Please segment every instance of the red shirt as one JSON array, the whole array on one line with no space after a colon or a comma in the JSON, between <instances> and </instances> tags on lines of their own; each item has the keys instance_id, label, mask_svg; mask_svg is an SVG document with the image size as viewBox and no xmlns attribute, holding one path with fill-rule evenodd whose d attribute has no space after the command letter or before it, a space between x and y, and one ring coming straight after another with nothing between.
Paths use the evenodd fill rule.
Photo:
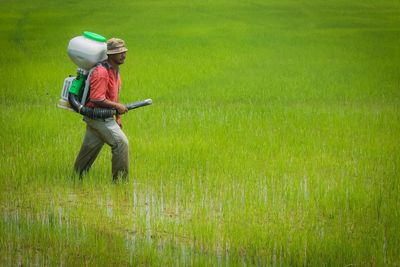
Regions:
<instances>
[{"instance_id":1,"label":"red shirt","mask_svg":"<svg viewBox=\"0 0 400 267\"><path fill-rule=\"evenodd\" d=\"M92 107L96 107L94 101L102 101L106 99L114 102L118 102L118 95L120 88L121 84L120 75L110 66L106 63L107 67L100 65L95 68L92 73L90 77L90 88L89 101L85 106Z\"/></svg>"}]
</instances>

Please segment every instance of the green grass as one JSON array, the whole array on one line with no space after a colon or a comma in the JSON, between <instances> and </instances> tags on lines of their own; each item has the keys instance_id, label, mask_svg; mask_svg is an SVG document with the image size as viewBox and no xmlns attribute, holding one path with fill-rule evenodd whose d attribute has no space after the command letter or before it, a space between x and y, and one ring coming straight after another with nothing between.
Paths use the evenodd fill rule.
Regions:
<instances>
[{"instance_id":1,"label":"green grass","mask_svg":"<svg viewBox=\"0 0 400 267\"><path fill-rule=\"evenodd\" d=\"M2 1L0 15L1 142L0 181L0 265L124 266L128 265L177 266L305 265L314 266L399 266L400 226L399 202L400 126L400 4L396 1L222 1L121 1L112 4L108 1L42 1ZM130 102L151 97L154 102L152 106L130 112L123 118L124 130L130 142L131 158L131 173L128 183L115 185L111 182L111 152L105 146L90 172L81 183L72 172L72 165L81 143L85 126L79 115L56 108L63 79L77 70L66 54L68 40L86 30L123 38L129 49L126 62L121 68L123 83L121 101Z\"/></svg>"}]
</instances>

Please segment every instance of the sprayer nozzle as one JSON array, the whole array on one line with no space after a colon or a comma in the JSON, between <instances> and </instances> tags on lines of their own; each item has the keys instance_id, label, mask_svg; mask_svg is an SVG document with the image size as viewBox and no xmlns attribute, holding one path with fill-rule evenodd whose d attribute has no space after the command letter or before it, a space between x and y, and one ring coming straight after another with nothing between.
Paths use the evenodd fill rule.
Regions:
<instances>
[{"instance_id":1,"label":"sprayer nozzle","mask_svg":"<svg viewBox=\"0 0 400 267\"><path fill-rule=\"evenodd\" d=\"M153 104L152 103L152 99L147 99L145 100L136 102L128 104L125 106L129 109L128 110L134 109L145 106Z\"/></svg>"}]
</instances>

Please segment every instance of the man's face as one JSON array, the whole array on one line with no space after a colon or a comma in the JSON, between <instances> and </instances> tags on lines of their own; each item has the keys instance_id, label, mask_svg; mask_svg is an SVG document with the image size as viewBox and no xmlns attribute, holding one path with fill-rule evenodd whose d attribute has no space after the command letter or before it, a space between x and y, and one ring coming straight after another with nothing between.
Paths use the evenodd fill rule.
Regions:
<instances>
[{"instance_id":1,"label":"man's face","mask_svg":"<svg viewBox=\"0 0 400 267\"><path fill-rule=\"evenodd\" d=\"M115 64L120 65L124 63L126 56L126 52L123 52L121 53L109 55L108 56Z\"/></svg>"}]
</instances>

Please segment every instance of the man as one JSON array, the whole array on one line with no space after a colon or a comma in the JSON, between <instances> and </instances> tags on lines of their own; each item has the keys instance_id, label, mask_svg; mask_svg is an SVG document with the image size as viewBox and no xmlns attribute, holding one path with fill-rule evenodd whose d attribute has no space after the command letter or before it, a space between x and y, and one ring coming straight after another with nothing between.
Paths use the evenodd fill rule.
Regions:
<instances>
[{"instance_id":1,"label":"man","mask_svg":"<svg viewBox=\"0 0 400 267\"><path fill-rule=\"evenodd\" d=\"M119 66L124 63L126 56L127 49L123 40L116 38L111 38L107 43L107 51L108 59L95 68L90 77L90 87L89 102L85 105L89 107L112 108L117 110L118 114L115 118L99 119L93 119L85 116L84 120L87 124L85 136L79 153L76 159L74 167L75 171L81 176L89 170L105 143L106 143L112 148L112 169L113 181L116 182L120 176L125 180L128 174L129 162L129 155L128 140L122 130L121 115L129 111L125 106L119 103L118 98L121 82L119 71Z\"/></svg>"}]
</instances>

